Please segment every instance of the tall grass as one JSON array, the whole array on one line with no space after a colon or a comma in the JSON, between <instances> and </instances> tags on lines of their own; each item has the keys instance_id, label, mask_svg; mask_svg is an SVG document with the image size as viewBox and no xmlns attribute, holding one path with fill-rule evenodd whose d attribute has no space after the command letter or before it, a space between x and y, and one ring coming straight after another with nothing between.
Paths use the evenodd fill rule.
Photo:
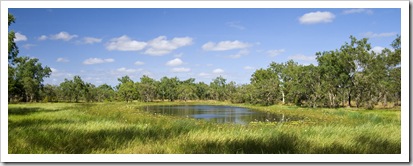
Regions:
<instances>
[{"instance_id":1,"label":"tall grass","mask_svg":"<svg viewBox=\"0 0 413 166\"><path fill-rule=\"evenodd\" d=\"M293 116L301 116L304 120L281 123L270 123L260 122L247 125L219 124L187 118L150 114L139 110L143 105L199 104L229 105L229 103L215 102L198 102L182 103L160 102L156 103L96 103L92 104L82 103L22 104L9 104L9 145L8 149L9 153L25 154L32 153L48 154L63 153L75 154L96 153L142 153L151 154L155 153L200 154L268 153L317 154L322 153L343 154L363 154L367 153L380 154L393 154L401 152L400 110L390 110L384 109L371 111L356 109L315 109L286 106L274 106L266 107L247 105L238 105L261 111L286 114Z\"/></svg>"}]
</instances>

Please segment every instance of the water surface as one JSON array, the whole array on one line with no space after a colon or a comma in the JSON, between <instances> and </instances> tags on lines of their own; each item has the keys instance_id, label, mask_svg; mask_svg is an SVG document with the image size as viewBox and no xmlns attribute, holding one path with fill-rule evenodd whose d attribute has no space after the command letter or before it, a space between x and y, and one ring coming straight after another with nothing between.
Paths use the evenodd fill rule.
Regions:
<instances>
[{"instance_id":1,"label":"water surface","mask_svg":"<svg viewBox=\"0 0 413 166\"><path fill-rule=\"evenodd\" d=\"M164 105L162 106L144 106L142 110L155 114L159 114L177 116L190 118L201 119L211 121L218 123L228 123L243 124L247 124L251 122L281 122L289 120L298 120L298 118L288 117L281 114L277 114L260 112L252 110L247 108L228 106L201 105L165 105Z\"/></svg>"}]
</instances>

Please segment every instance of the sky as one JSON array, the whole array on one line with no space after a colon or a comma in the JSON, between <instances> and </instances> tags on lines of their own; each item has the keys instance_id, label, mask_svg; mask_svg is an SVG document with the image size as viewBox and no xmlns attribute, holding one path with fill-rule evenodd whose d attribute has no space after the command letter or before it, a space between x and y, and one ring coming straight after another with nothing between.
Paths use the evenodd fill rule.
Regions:
<instances>
[{"instance_id":1,"label":"sky","mask_svg":"<svg viewBox=\"0 0 413 166\"><path fill-rule=\"evenodd\" d=\"M78 74L84 81L99 85L106 83L113 86L119 83L117 79L127 75L134 81L139 81L141 76L146 75L157 80L164 76L171 77L177 77L181 80L195 77L195 82L203 82L208 83L218 76L223 76L228 82L234 81L238 84L249 83L251 76L256 69L265 68L272 62L282 63L291 59L303 65L317 64L315 57L316 52L328 51L338 49L346 42L350 42L350 34L359 39L368 37L373 50L378 52L384 48L390 48L391 43L401 31L400 9L376 8L367 9L353 8L319 8L288 8L248 9L244 8L234 9L164 9L160 8L134 9L73 9L55 8L51 9L41 8L34 9L20 8L8 10L16 17L16 22L8 28L16 32L16 42L20 51L19 56L27 56L39 59L43 66L49 66L52 70L52 75L43 83L58 85L66 78L71 79Z\"/></svg>"}]
</instances>

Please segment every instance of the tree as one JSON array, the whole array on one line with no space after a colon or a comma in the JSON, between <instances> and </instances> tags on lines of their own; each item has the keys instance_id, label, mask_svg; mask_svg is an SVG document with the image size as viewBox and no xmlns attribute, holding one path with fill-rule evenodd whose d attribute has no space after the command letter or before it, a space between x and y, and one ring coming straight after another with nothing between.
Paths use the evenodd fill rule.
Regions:
<instances>
[{"instance_id":1,"label":"tree","mask_svg":"<svg viewBox=\"0 0 413 166\"><path fill-rule=\"evenodd\" d=\"M192 99L197 99L196 91L196 87L194 82L195 80L194 78L190 78L190 79L183 81L179 84L177 89L178 95L178 99L186 101Z\"/></svg>"},{"instance_id":2,"label":"tree","mask_svg":"<svg viewBox=\"0 0 413 166\"><path fill-rule=\"evenodd\" d=\"M15 40L15 33L12 29L8 34L8 57L9 63L14 64L16 58L19 52L18 48L14 40ZM13 23L15 23L15 19L13 15L9 13L8 16L8 26L9 26Z\"/></svg>"},{"instance_id":3,"label":"tree","mask_svg":"<svg viewBox=\"0 0 413 166\"><path fill-rule=\"evenodd\" d=\"M58 95L59 91L58 86L54 85L46 84L42 90L41 95L42 93L43 102L54 102L58 101Z\"/></svg>"},{"instance_id":4,"label":"tree","mask_svg":"<svg viewBox=\"0 0 413 166\"><path fill-rule=\"evenodd\" d=\"M251 77L251 84L254 88L253 92L254 98L253 103L258 104L267 105L271 105L275 103L276 103L278 95L279 95L279 82L280 82L276 73L274 72L269 68L267 69L259 69L254 72Z\"/></svg>"},{"instance_id":5,"label":"tree","mask_svg":"<svg viewBox=\"0 0 413 166\"><path fill-rule=\"evenodd\" d=\"M91 83L86 83L85 81L84 86L84 91L83 89L84 94L84 97L86 101L87 102L91 102L98 101L98 91L95 85Z\"/></svg>"},{"instance_id":6,"label":"tree","mask_svg":"<svg viewBox=\"0 0 413 166\"><path fill-rule=\"evenodd\" d=\"M159 82L157 90L158 90L158 96L159 96L161 100L167 99L171 101L173 101L177 99L178 97L177 89L180 83L180 80L176 77L170 78L166 77L162 77Z\"/></svg>"},{"instance_id":7,"label":"tree","mask_svg":"<svg viewBox=\"0 0 413 166\"><path fill-rule=\"evenodd\" d=\"M140 79L140 83L139 81L137 88L138 86L139 95L142 100L146 102L149 102L154 100L156 96L156 81L153 79L145 75L143 75Z\"/></svg>"},{"instance_id":8,"label":"tree","mask_svg":"<svg viewBox=\"0 0 413 166\"><path fill-rule=\"evenodd\" d=\"M223 101L227 99L226 88L226 79L221 76L220 76L216 78L210 83L211 95L214 100L216 100Z\"/></svg>"},{"instance_id":9,"label":"tree","mask_svg":"<svg viewBox=\"0 0 413 166\"><path fill-rule=\"evenodd\" d=\"M47 66L43 68L41 64L41 63L38 62L38 59L34 58L25 57L21 57L16 59L17 64L16 71L16 75L17 79L15 80L22 81L19 83L21 83L24 93L25 101L29 102L33 102L34 100L38 101L40 93L39 95L40 90L43 86L42 81L43 83L43 78L48 77L49 77L51 73L51 69Z\"/></svg>"},{"instance_id":10,"label":"tree","mask_svg":"<svg viewBox=\"0 0 413 166\"><path fill-rule=\"evenodd\" d=\"M200 82L196 84L196 94L200 100L206 100L210 99L210 88L207 83L206 85L204 82Z\"/></svg>"},{"instance_id":11,"label":"tree","mask_svg":"<svg viewBox=\"0 0 413 166\"><path fill-rule=\"evenodd\" d=\"M118 90L118 94L121 99L127 102L132 101L135 94L135 89L134 82L132 81L128 81L126 82L121 84Z\"/></svg>"},{"instance_id":12,"label":"tree","mask_svg":"<svg viewBox=\"0 0 413 166\"><path fill-rule=\"evenodd\" d=\"M99 102L106 101L113 101L114 99L115 92L112 87L107 84L103 84L97 87L97 99Z\"/></svg>"},{"instance_id":13,"label":"tree","mask_svg":"<svg viewBox=\"0 0 413 166\"><path fill-rule=\"evenodd\" d=\"M64 100L71 102L73 98L74 94L74 84L72 80L69 80L65 78L63 82L61 83L60 84L60 88L61 94L60 98L62 98Z\"/></svg>"},{"instance_id":14,"label":"tree","mask_svg":"<svg viewBox=\"0 0 413 166\"><path fill-rule=\"evenodd\" d=\"M74 75L73 82L73 96L75 100L75 102L78 102L81 97L82 99L82 97L85 93L86 87L85 83L81 78L80 76L76 75L75 77Z\"/></svg>"}]
</instances>

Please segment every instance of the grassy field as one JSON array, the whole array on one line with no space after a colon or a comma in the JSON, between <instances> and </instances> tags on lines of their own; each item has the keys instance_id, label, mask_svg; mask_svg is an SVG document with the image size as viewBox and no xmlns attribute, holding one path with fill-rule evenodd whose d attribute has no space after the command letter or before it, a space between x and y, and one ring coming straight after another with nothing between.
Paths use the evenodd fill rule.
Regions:
<instances>
[{"instance_id":1,"label":"grassy field","mask_svg":"<svg viewBox=\"0 0 413 166\"><path fill-rule=\"evenodd\" d=\"M218 124L198 120L161 115L153 115L139 110L140 106L148 105L175 104L198 104L235 105L227 103L209 101L211 102L192 102L186 103L174 102L142 103L138 102L130 103L46 103L24 104L9 104L8 141L8 152L12 154L62 154L76 154L103 153L116 154L141 153L148 154L161 153L188 154L197 153L201 154L254 153L327 154L363 154L367 153L378 154L397 154L401 152L401 131L400 108L368 110L349 108L328 109L324 108L315 109L276 105L267 107L247 105L237 105L262 111L300 116L305 120L282 123L252 123L248 125Z\"/></svg>"}]
</instances>

